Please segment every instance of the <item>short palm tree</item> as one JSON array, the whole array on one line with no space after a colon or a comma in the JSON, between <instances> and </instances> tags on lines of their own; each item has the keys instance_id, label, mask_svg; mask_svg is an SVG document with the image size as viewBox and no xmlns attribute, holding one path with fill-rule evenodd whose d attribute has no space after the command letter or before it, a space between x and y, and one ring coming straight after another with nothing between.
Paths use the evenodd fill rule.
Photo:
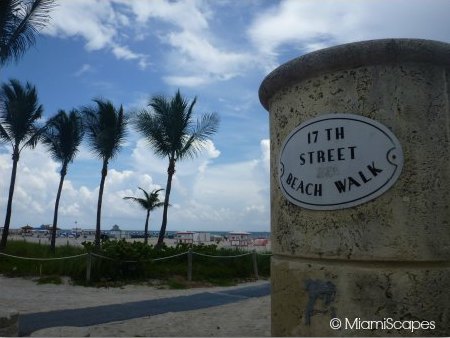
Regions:
<instances>
[{"instance_id":1,"label":"short palm tree","mask_svg":"<svg viewBox=\"0 0 450 338\"><path fill-rule=\"evenodd\" d=\"M13 162L4 227L0 244L0 250L6 247L12 211L12 204L18 163L21 151L25 148L34 148L39 140L42 130L37 124L37 120L41 118L43 111L43 107L38 102L38 98L36 88L27 82L23 87L18 80L10 80L10 82L2 85L0 91L0 139L10 144L12 149L12 158Z\"/></svg>"},{"instance_id":2,"label":"short palm tree","mask_svg":"<svg viewBox=\"0 0 450 338\"><path fill-rule=\"evenodd\" d=\"M147 140L157 155L161 157L167 157L169 161L167 182L162 223L159 235L157 246L161 246L163 244L167 223L167 214L171 189L172 178L175 173L175 165L177 161L187 158L194 158L204 147L208 139L217 131L219 123L219 116L215 113L211 113L203 114L201 118L195 123L193 121L193 109L196 102L196 98L190 103L182 96L178 90L173 98L168 98L158 95L151 98L149 104L153 111L143 111L138 113L134 122L137 129Z\"/></svg>"},{"instance_id":3,"label":"short palm tree","mask_svg":"<svg viewBox=\"0 0 450 338\"><path fill-rule=\"evenodd\" d=\"M73 110L68 114L63 110L59 110L59 112L46 123L46 125L42 140L47 147L53 159L61 163L60 180L55 203L53 223L51 239L51 250L55 252L55 243L58 215L59 202L64 181L69 163L73 162L83 137L83 125L81 117L77 110Z\"/></svg>"},{"instance_id":4,"label":"short palm tree","mask_svg":"<svg viewBox=\"0 0 450 338\"><path fill-rule=\"evenodd\" d=\"M165 204L159 200L159 192L164 189L156 189L149 193L142 188L138 187L144 194L145 198L130 197L128 196L123 198L126 200L131 200L135 202L140 205L143 209L147 211L144 232L144 241L146 245L148 242L148 227L150 212L159 207L163 206Z\"/></svg>"},{"instance_id":5,"label":"short palm tree","mask_svg":"<svg viewBox=\"0 0 450 338\"><path fill-rule=\"evenodd\" d=\"M46 26L49 20L49 12L54 6L55 0L0 0L0 67L6 64L12 60L18 61L29 47L35 44L35 37L39 30Z\"/></svg>"},{"instance_id":6,"label":"short palm tree","mask_svg":"<svg viewBox=\"0 0 450 338\"><path fill-rule=\"evenodd\" d=\"M82 110L85 114L85 129L91 150L94 154L102 160L103 164L101 173L101 177L98 200L96 224L95 244L96 248L100 246L101 227L101 216L102 200L105 181L107 174L108 164L119 152L121 147L125 140L127 120L124 114L123 107L116 109L110 101L99 99L93 99L97 107L86 107Z\"/></svg>"}]
</instances>

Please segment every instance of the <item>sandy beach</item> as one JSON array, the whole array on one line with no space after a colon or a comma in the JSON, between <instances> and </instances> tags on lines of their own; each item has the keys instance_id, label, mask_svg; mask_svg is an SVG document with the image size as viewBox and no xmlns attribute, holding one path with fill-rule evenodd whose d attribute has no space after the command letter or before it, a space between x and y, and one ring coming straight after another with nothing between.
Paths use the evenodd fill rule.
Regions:
<instances>
[{"instance_id":1,"label":"sandy beach","mask_svg":"<svg viewBox=\"0 0 450 338\"><path fill-rule=\"evenodd\" d=\"M50 236L39 236L35 235L31 236L25 236L12 234L7 237L11 240L19 240L36 243L39 243L43 245L50 245ZM65 245L82 246L81 242L87 241L94 242L94 236L89 236L86 238L81 237L77 238L64 238L58 237L54 240L57 246ZM251 244L245 247L240 247L240 249L252 251L263 252L271 250L271 243L270 238L266 245L255 245ZM229 241L223 241L216 245L219 247L233 248ZM174 246L177 244L175 239L169 239L165 238L165 244L169 246ZM149 245L156 245L157 241L157 237L152 237L148 241ZM141 238L127 238L126 240L130 242L136 241L137 242L141 242L145 241ZM206 242L205 245L216 244L215 242Z\"/></svg>"},{"instance_id":2,"label":"sandy beach","mask_svg":"<svg viewBox=\"0 0 450 338\"><path fill-rule=\"evenodd\" d=\"M100 337L159 336L179 337L184 336L219 336L242 337L270 336L270 296L248 299L225 305L197 310L173 313L169 313L123 321L85 327L62 327L48 328L33 332L31 336L64 337L79 337L96 336ZM121 304L129 302L195 294L205 292L218 292L229 289L229 287L195 288L180 290L165 289L142 285L128 285L118 288L102 288L86 287L73 285L66 279L64 284L58 285L47 284L37 285L35 279L11 278L0 276L0 306L10 309L14 309L24 314L29 313L44 312L61 309L73 309L112 304ZM263 280L239 285L235 287L263 284Z\"/></svg>"}]
</instances>

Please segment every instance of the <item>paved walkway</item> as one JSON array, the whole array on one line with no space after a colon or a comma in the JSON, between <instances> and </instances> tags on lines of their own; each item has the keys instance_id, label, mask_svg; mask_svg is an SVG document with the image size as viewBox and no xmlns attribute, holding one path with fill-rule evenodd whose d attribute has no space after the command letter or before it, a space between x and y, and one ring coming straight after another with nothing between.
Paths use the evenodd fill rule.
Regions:
<instances>
[{"instance_id":1,"label":"paved walkway","mask_svg":"<svg viewBox=\"0 0 450 338\"><path fill-rule=\"evenodd\" d=\"M65 326L74 326L79 327L88 326L117 321L121 321L171 312L176 312L194 310L223 305L251 298L270 295L270 283L265 283L260 285L255 286L235 288L218 292L205 292L192 295L142 301L75 309L25 314L19 316L19 336L28 336L33 332L45 328Z\"/></svg>"}]
</instances>

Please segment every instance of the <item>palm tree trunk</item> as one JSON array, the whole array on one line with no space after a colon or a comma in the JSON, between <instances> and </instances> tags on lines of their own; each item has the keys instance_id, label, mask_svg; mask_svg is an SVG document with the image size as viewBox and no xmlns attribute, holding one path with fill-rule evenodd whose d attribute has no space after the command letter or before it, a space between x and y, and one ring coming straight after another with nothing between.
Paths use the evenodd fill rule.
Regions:
<instances>
[{"instance_id":1,"label":"palm tree trunk","mask_svg":"<svg viewBox=\"0 0 450 338\"><path fill-rule=\"evenodd\" d=\"M150 210L147 210L147 214L146 219L144 235L144 243L147 244L148 244L148 227L150 212Z\"/></svg>"},{"instance_id":2,"label":"palm tree trunk","mask_svg":"<svg viewBox=\"0 0 450 338\"><path fill-rule=\"evenodd\" d=\"M96 226L95 243L95 247L98 248L100 247L101 227L101 215L102 201L104 186L105 180L107 175L107 171L108 161L104 160L103 164L101 180L100 184L98 202L97 213Z\"/></svg>"},{"instance_id":3,"label":"palm tree trunk","mask_svg":"<svg viewBox=\"0 0 450 338\"><path fill-rule=\"evenodd\" d=\"M65 176L67 172L67 163L63 163L63 165L60 174L60 181L56 198L54 212L53 224L51 238L51 243L50 248L53 253L55 252L55 248L56 232L57 228L58 212L59 204Z\"/></svg>"},{"instance_id":4,"label":"palm tree trunk","mask_svg":"<svg viewBox=\"0 0 450 338\"><path fill-rule=\"evenodd\" d=\"M167 223L167 215L169 203L169 198L171 190L172 178L175 172L175 159L171 158L169 159L168 176L166 188L166 192L164 202L164 206L162 223L159 235L158 241L156 246L159 247L163 244Z\"/></svg>"},{"instance_id":5,"label":"palm tree trunk","mask_svg":"<svg viewBox=\"0 0 450 338\"><path fill-rule=\"evenodd\" d=\"M19 160L19 154L20 156L19 150L17 146L14 147L12 158L13 160L13 165L11 175L9 191L8 201L6 214L0 246L0 250L2 250L6 247L9 230L10 222L12 211L12 203L13 197L16 178L17 169L17 165Z\"/></svg>"}]
</instances>

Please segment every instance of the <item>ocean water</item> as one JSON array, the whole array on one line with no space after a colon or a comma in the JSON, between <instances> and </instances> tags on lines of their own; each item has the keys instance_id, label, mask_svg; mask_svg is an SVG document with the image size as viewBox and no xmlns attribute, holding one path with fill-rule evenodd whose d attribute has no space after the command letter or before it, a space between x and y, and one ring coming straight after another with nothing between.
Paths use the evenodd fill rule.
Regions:
<instances>
[{"instance_id":1,"label":"ocean water","mask_svg":"<svg viewBox=\"0 0 450 338\"><path fill-rule=\"evenodd\" d=\"M271 234L270 232L254 232L248 231L250 239L263 238L269 239ZM197 231L193 230L193 232L204 233L208 233L213 236L213 235L225 237L229 237L231 231ZM122 236L132 235L143 236L145 231L139 230L122 230L121 232ZM76 231L73 229L61 229L59 232L61 233L70 234ZM166 231L166 237L172 238L178 231ZM151 237L159 237L159 231L149 231ZM87 231L93 234L95 231L95 229L91 228L89 229L80 229L76 232ZM100 232L107 234L115 232L111 230L103 230ZM47 230L38 228L33 228L37 231L47 232ZM18 231L21 229L11 229L14 231Z\"/></svg>"},{"instance_id":2,"label":"ocean water","mask_svg":"<svg viewBox=\"0 0 450 338\"><path fill-rule=\"evenodd\" d=\"M254 239L257 238L265 238L269 239L271 233L269 232L248 232L250 233L249 237ZM228 231L197 231L200 233L210 233L211 235L222 236L228 237L230 232ZM133 231L135 230L126 230L121 233L126 234L136 234L143 235L144 231L139 230ZM166 237L170 237L174 236L177 232L178 231L166 231ZM156 237L159 235L159 231L150 231L151 238L152 237ZM107 233L110 231L101 231Z\"/></svg>"}]
</instances>

